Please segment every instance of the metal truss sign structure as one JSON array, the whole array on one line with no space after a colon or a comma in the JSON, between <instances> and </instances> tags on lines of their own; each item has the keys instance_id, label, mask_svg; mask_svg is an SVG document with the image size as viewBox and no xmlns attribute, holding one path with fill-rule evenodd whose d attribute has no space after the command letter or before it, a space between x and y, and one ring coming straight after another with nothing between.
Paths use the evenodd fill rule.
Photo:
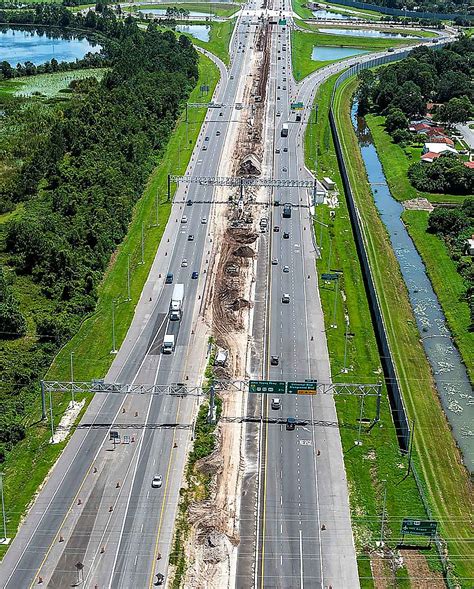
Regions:
<instances>
[{"instance_id":1,"label":"metal truss sign structure","mask_svg":"<svg viewBox=\"0 0 474 589\"><path fill-rule=\"evenodd\" d=\"M223 177L210 177L186 175L182 176L174 175L170 175L168 179L172 182L196 183L207 186L217 186L238 187L242 186L285 188L297 187L298 188L315 188L315 180L289 179L257 178Z\"/></svg>"}]
</instances>

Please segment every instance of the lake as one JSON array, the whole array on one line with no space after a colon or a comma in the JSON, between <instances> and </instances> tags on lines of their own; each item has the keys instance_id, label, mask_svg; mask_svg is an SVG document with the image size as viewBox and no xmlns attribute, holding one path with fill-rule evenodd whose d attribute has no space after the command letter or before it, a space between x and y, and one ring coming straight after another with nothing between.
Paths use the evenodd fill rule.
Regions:
<instances>
[{"instance_id":1,"label":"lake","mask_svg":"<svg viewBox=\"0 0 474 589\"><path fill-rule=\"evenodd\" d=\"M210 37L210 25L176 25L176 31L187 33L196 38L204 42L208 42Z\"/></svg>"},{"instance_id":2,"label":"lake","mask_svg":"<svg viewBox=\"0 0 474 589\"><path fill-rule=\"evenodd\" d=\"M138 11L143 13L145 14L149 14L161 16L165 16L167 12L166 9L140 9L138 6ZM204 18L209 16L209 12L206 12L190 11L189 14L190 17L202 17Z\"/></svg>"},{"instance_id":3,"label":"lake","mask_svg":"<svg viewBox=\"0 0 474 589\"><path fill-rule=\"evenodd\" d=\"M64 34L40 28L22 28L11 27L0 29L0 61L8 61L12 66L29 61L36 65L42 64L54 58L59 62L66 61L74 61L82 58L88 53L98 53L101 49L100 45L90 41L86 38L72 34Z\"/></svg>"},{"instance_id":4,"label":"lake","mask_svg":"<svg viewBox=\"0 0 474 589\"><path fill-rule=\"evenodd\" d=\"M333 61L338 60L357 55L362 54L368 53L370 51L365 50L347 47L322 47L314 46L311 57L315 61Z\"/></svg>"},{"instance_id":5,"label":"lake","mask_svg":"<svg viewBox=\"0 0 474 589\"><path fill-rule=\"evenodd\" d=\"M382 38L412 39L416 39L418 37L405 34L378 30L368 29L356 29L322 28L317 29L323 33L346 36L357 36L361 37Z\"/></svg>"}]
</instances>

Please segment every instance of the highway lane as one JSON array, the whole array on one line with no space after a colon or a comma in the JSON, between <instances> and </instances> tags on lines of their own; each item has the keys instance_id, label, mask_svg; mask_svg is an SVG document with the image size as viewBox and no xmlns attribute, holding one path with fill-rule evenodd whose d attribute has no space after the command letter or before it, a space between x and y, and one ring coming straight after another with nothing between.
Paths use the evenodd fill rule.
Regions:
<instances>
[{"instance_id":1,"label":"highway lane","mask_svg":"<svg viewBox=\"0 0 474 589\"><path fill-rule=\"evenodd\" d=\"M56 488L51 484L46 492L41 494L33 509L35 520L30 527L30 536L23 539L19 554L12 545L10 555L16 554L17 562L10 561L10 570L2 566L2 586L15 587L26 587L32 582L42 560L48 555L58 530L68 514L77 490L81 487L90 470L92 460L106 438L102 430L79 430L73 436L74 442L68 445L58 466L64 473L64 480ZM125 363L114 380L123 381L154 382L159 368L159 382L174 382L184 377L185 359L191 330L192 314L187 312L181 323L176 351L171 357L166 357L160 368L159 338L152 350L148 350L168 309L170 290L164 288L145 321L145 327L141 330L138 344L132 346ZM176 281L181 280L187 284L186 304L191 311L200 281L190 281L190 273L205 265L204 258L209 223L201 224L201 217L210 215L210 205L197 203L192 206L174 205L171 218L184 212L188 214L188 224L181 224L171 258ZM144 486L148 487L154 469L150 469L151 456L162 456L164 447L171 448L170 432L145 431L138 466L132 470L134 478L127 507L131 515L135 509L135 521L139 512L143 520L156 530L156 518L149 517L148 508L153 508L152 513L160 513L160 498L151 505L144 504L140 491ZM216 119L203 130L199 149L192 166L197 174L202 168L207 175L216 173L223 149L228 116L218 118L218 112L212 111L207 119ZM109 395L93 401L85 417L86 422L112 423L117 419L124 399L118 396ZM178 400L169 398L153 397L149 409L148 424L176 416ZM223 84L216 100L233 104L241 68L245 66L245 60L236 60L233 69L235 81ZM213 188L193 185L178 189L177 198L212 201ZM125 544L119 554L131 555L130 538L137 538L129 524L133 517L126 517L121 536ZM117 574L121 585L129 587L132 574L128 569L121 567ZM165 470L166 463L171 465L171 458L164 458L154 467ZM183 225L188 226L195 236L194 242L187 242L187 232ZM206 136L210 137L208 151L201 151L202 140ZM167 499L170 504L176 504L178 484L174 484L174 497ZM151 558L148 554L141 557L140 567L146 561L149 570ZM187 256L189 264L188 269L180 268L181 260ZM103 562L111 562L113 550L108 550ZM221 137L217 138L213 132L222 128ZM132 549L141 551L142 547L134 544ZM179 453L184 456L185 443ZM168 545L172 533L168 529ZM119 567L122 561L121 555L117 560ZM47 508L43 514L40 505ZM116 527L109 534L116 534ZM194 372L193 381L199 375ZM97 560L95 553L92 561Z\"/></svg>"}]
</instances>

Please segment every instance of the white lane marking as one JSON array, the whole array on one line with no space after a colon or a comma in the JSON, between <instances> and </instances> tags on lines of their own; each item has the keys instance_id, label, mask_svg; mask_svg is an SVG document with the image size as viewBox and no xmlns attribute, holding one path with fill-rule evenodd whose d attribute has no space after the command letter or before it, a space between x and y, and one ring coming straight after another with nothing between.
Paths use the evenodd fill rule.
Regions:
<instances>
[{"instance_id":1,"label":"white lane marking","mask_svg":"<svg viewBox=\"0 0 474 589\"><path fill-rule=\"evenodd\" d=\"M300 585L301 589L305 588L304 587L304 583L303 564L303 550L302 535L302 531L300 528L299 533L299 538L300 558Z\"/></svg>"}]
</instances>

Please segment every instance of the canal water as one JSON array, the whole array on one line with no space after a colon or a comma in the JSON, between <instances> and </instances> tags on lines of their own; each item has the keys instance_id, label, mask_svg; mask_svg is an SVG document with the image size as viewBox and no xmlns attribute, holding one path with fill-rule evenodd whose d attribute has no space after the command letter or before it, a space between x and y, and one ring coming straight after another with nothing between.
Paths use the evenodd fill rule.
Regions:
<instances>
[{"instance_id":1,"label":"canal water","mask_svg":"<svg viewBox=\"0 0 474 589\"><path fill-rule=\"evenodd\" d=\"M357 55L362 54L368 53L370 51L347 47L316 46L314 46L312 52L311 59L315 61L333 61L338 60Z\"/></svg>"},{"instance_id":2,"label":"canal water","mask_svg":"<svg viewBox=\"0 0 474 589\"><path fill-rule=\"evenodd\" d=\"M42 64L54 58L59 62L66 61L72 61L83 58L88 52L95 53L100 52L101 46L88 40L84 37L69 33L65 34L40 28L2 27L0 31L0 62L5 61L9 62L12 66L29 61L36 65Z\"/></svg>"},{"instance_id":3,"label":"canal water","mask_svg":"<svg viewBox=\"0 0 474 589\"><path fill-rule=\"evenodd\" d=\"M390 193L370 132L363 118L357 117L357 103L353 103L352 119L377 209L387 230L405 282L424 348L432 370L439 396L456 440L462 452L464 463L470 472L474 472L474 396L465 367L457 350L452 342L444 314L427 275L424 264L413 243L401 219L404 208Z\"/></svg>"}]
</instances>

